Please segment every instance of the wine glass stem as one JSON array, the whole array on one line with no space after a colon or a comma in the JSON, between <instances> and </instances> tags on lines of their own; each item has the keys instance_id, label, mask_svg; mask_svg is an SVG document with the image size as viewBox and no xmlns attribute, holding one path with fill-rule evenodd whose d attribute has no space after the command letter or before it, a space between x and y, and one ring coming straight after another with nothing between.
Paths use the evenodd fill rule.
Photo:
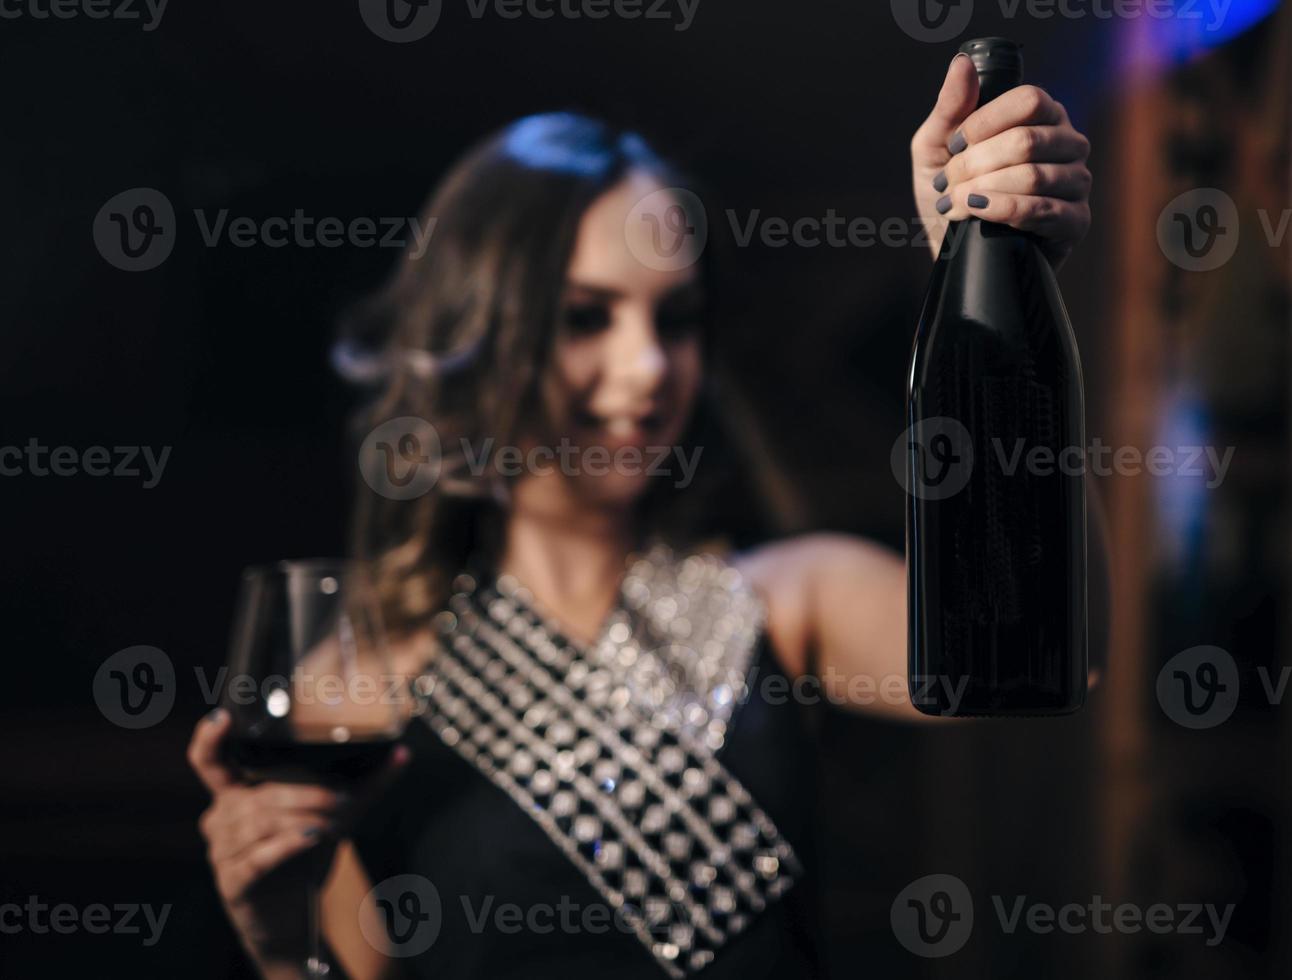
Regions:
<instances>
[{"instance_id":1,"label":"wine glass stem","mask_svg":"<svg viewBox=\"0 0 1292 980\"><path fill-rule=\"evenodd\" d=\"M321 885L310 888L308 900L309 924L309 954L306 964L306 980L322 980L330 975L330 966L323 955L321 909L322 902Z\"/></svg>"}]
</instances>

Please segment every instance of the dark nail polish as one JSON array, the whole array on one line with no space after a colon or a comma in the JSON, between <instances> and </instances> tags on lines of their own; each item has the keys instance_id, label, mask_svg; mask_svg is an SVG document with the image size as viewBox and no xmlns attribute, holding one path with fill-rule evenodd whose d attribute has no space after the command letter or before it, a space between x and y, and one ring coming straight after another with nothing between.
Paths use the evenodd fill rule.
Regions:
<instances>
[{"instance_id":1,"label":"dark nail polish","mask_svg":"<svg viewBox=\"0 0 1292 980\"><path fill-rule=\"evenodd\" d=\"M226 712L223 707L212 710L206 717L206 721L211 724L215 724L221 722L225 716Z\"/></svg>"},{"instance_id":2,"label":"dark nail polish","mask_svg":"<svg viewBox=\"0 0 1292 980\"><path fill-rule=\"evenodd\" d=\"M979 209L987 207L989 203L989 199L983 195L975 194L969 194L967 200L968 207Z\"/></svg>"},{"instance_id":3,"label":"dark nail polish","mask_svg":"<svg viewBox=\"0 0 1292 980\"><path fill-rule=\"evenodd\" d=\"M933 186L935 190L940 193L946 190L948 185L948 181L944 171L939 171L933 180Z\"/></svg>"},{"instance_id":4,"label":"dark nail polish","mask_svg":"<svg viewBox=\"0 0 1292 980\"><path fill-rule=\"evenodd\" d=\"M950 197L944 194L936 203L936 208L939 214L945 214L950 210L952 205Z\"/></svg>"},{"instance_id":5,"label":"dark nail polish","mask_svg":"<svg viewBox=\"0 0 1292 980\"><path fill-rule=\"evenodd\" d=\"M961 132L956 132L948 143L948 148L952 156L961 152L967 147L967 141Z\"/></svg>"},{"instance_id":6,"label":"dark nail polish","mask_svg":"<svg viewBox=\"0 0 1292 980\"><path fill-rule=\"evenodd\" d=\"M307 828L303 832L303 836L308 839L316 839L320 837L322 832L322 828L316 826Z\"/></svg>"}]
</instances>

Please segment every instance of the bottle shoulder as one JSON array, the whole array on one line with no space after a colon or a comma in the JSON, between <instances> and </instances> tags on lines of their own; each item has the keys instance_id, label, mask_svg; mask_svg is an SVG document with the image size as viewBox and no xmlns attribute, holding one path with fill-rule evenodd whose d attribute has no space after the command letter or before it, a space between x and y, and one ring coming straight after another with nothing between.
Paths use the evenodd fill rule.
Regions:
<instances>
[{"instance_id":1,"label":"bottle shoulder","mask_svg":"<svg viewBox=\"0 0 1292 980\"><path fill-rule=\"evenodd\" d=\"M953 225L933 270L912 349L908 387L923 385L932 369L942 376L949 369L977 376L1025 370L1060 376L1081 373L1075 337L1053 269L1031 235L973 219Z\"/></svg>"}]
</instances>

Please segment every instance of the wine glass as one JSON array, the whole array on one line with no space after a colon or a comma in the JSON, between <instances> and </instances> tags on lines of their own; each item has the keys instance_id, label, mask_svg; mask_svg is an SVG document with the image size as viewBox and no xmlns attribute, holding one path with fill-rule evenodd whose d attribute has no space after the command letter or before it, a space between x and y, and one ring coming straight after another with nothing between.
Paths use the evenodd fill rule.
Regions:
<instances>
[{"instance_id":1,"label":"wine glass","mask_svg":"<svg viewBox=\"0 0 1292 980\"><path fill-rule=\"evenodd\" d=\"M340 785L353 784L381 766L391 754L408 716L409 700L403 680L393 672L373 585L364 567L358 563L324 559L281 562L244 571L235 617L223 703L233 719L227 743L230 761L250 780L303 781ZM311 888L309 899L309 951L304 973L310 978L326 978L331 971L321 948L320 883Z\"/></svg>"}]
</instances>

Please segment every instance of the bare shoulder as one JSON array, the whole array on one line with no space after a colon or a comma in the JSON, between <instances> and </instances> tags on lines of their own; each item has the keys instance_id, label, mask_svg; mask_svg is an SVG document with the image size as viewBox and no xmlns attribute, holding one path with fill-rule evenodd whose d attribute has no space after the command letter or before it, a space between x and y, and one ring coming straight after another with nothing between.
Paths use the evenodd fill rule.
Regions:
<instances>
[{"instance_id":1,"label":"bare shoulder","mask_svg":"<svg viewBox=\"0 0 1292 980\"><path fill-rule=\"evenodd\" d=\"M905 571L902 557L884 546L856 536L834 533L813 533L779 540L732 556L732 562L767 605L768 630L783 668L795 676L808 670L814 648L820 646L823 611L845 599L855 607L885 607L898 600L904 609Z\"/></svg>"},{"instance_id":2,"label":"bare shoulder","mask_svg":"<svg viewBox=\"0 0 1292 980\"><path fill-rule=\"evenodd\" d=\"M886 580L905 571L902 557L890 549L861 537L837 533L812 533L779 540L733 556L732 562L755 588L765 595L811 588L815 579L830 577L832 573L845 575L854 582L857 576Z\"/></svg>"}]
</instances>

